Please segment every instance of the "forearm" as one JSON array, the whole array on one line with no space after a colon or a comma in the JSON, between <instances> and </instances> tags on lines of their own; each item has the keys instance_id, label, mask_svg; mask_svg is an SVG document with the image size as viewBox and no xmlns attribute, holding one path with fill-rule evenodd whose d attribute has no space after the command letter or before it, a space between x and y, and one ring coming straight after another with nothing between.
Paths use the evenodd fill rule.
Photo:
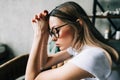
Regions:
<instances>
[{"instance_id":1,"label":"forearm","mask_svg":"<svg viewBox=\"0 0 120 80\"><path fill-rule=\"evenodd\" d=\"M47 52L47 46L48 38L48 34L44 34L44 32L39 35L35 35L34 38L33 42L32 47L28 61L26 72L26 80L34 80L36 76L40 73L41 70L39 70L43 68L43 67L46 63L48 57Z\"/></svg>"}]
</instances>

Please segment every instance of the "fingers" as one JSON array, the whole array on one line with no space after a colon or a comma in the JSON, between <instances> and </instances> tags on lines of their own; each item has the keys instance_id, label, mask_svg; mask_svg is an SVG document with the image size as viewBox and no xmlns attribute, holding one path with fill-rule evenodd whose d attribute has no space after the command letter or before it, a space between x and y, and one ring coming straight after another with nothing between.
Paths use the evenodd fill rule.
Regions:
<instances>
[{"instance_id":1,"label":"fingers","mask_svg":"<svg viewBox=\"0 0 120 80\"><path fill-rule=\"evenodd\" d=\"M41 18L37 15L35 15L35 19L39 21L40 19Z\"/></svg>"},{"instance_id":2,"label":"fingers","mask_svg":"<svg viewBox=\"0 0 120 80\"><path fill-rule=\"evenodd\" d=\"M37 23L35 22L40 21L40 16L37 15L36 14L32 20L32 22Z\"/></svg>"},{"instance_id":3,"label":"fingers","mask_svg":"<svg viewBox=\"0 0 120 80\"><path fill-rule=\"evenodd\" d=\"M47 10L43 10L45 11L43 12L48 14L48 11Z\"/></svg>"},{"instance_id":4,"label":"fingers","mask_svg":"<svg viewBox=\"0 0 120 80\"><path fill-rule=\"evenodd\" d=\"M44 10L44 16L47 16L48 15L48 11L46 10Z\"/></svg>"},{"instance_id":5,"label":"fingers","mask_svg":"<svg viewBox=\"0 0 120 80\"><path fill-rule=\"evenodd\" d=\"M36 23L38 21L43 20L47 21L48 13L47 9L46 11L45 9L43 12L38 15L34 15L36 16L32 19L32 22Z\"/></svg>"},{"instance_id":6,"label":"fingers","mask_svg":"<svg viewBox=\"0 0 120 80\"><path fill-rule=\"evenodd\" d=\"M42 19L46 21L48 18L48 12L49 11L45 10L43 12L39 14L39 17Z\"/></svg>"}]
</instances>

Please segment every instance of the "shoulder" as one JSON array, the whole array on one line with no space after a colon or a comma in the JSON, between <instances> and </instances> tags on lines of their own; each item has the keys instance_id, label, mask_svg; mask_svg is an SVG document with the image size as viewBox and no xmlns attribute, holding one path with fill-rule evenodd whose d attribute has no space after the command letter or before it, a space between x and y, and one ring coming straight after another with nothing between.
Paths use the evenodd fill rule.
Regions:
<instances>
[{"instance_id":1,"label":"shoulder","mask_svg":"<svg viewBox=\"0 0 120 80\"><path fill-rule=\"evenodd\" d=\"M67 52L71 55L75 56L78 55L76 56L80 55L89 55L98 56L102 55L100 56L104 55L104 52L101 48L89 46L85 46L81 49L82 50L78 52L73 48L71 47L67 49ZM83 53L84 53L85 54L83 54Z\"/></svg>"},{"instance_id":2,"label":"shoulder","mask_svg":"<svg viewBox=\"0 0 120 80\"><path fill-rule=\"evenodd\" d=\"M80 54L80 56L84 55L83 56L93 57L96 58L94 57L98 58L96 57L102 57L100 58L105 57L105 53L104 50L98 47L86 46L82 49L84 50L80 50L82 51L78 53L78 57Z\"/></svg>"},{"instance_id":3,"label":"shoulder","mask_svg":"<svg viewBox=\"0 0 120 80\"><path fill-rule=\"evenodd\" d=\"M87 66L91 67L89 66L93 67L94 64L94 66L99 64L103 62L104 60L104 62L108 60L107 59L105 55L105 53L102 49L97 47L86 46L79 52L75 52L74 50L75 55L76 54L70 61L72 61L72 62L86 66ZM83 64L83 62L84 62L84 63ZM89 63L89 64L88 65L88 63Z\"/></svg>"},{"instance_id":4,"label":"shoulder","mask_svg":"<svg viewBox=\"0 0 120 80\"><path fill-rule=\"evenodd\" d=\"M111 69L110 66L109 62L107 58L103 49L96 47L87 46L85 47L84 47L82 51L78 53L79 54L75 56L68 62L72 63L77 66L84 70L88 71L90 73L95 76L99 78L104 76L104 78L109 74ZM99 73L100 72L102 73Z\"/></svg>"}]
</instances>

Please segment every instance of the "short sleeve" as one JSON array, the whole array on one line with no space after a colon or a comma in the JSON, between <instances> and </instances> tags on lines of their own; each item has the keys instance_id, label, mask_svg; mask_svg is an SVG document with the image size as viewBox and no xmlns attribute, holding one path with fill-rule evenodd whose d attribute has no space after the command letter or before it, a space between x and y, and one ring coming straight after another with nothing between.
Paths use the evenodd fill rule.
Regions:
<instances>
[{"instance_id":1,"label":"short sleeve","mask_svg":"<svg viewBox=\"0 0 120 80\"><path fill-rule=\"evenodd\" d=\"M67 48L67 52L71 55L74 56L77 54L75 50L75 49L72 48L72 47L68 47L70 48Z\"/></svg>"},{"instance_id":2,"label":"short sleeve","mask_svg":"<svg viewBox=\"0 0 120 80\"><path fill-rule=\"evenodd\" d=\"M82 51L77 55L70 60L69 62L74 64L84 70L90 73L96 77L97 78L101 80L103 80L107 78L111 71L110 65L108 60L106 56L105 55L103 50L99 48L89 48L91 49L86 49Z\"/></svg>"}]
</instances>

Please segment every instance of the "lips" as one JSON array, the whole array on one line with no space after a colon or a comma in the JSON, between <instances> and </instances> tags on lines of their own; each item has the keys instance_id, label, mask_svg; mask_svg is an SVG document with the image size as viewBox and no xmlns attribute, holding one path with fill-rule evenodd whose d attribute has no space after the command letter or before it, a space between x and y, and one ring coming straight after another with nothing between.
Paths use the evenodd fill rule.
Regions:
<instances>
[{"instance_id":1,"label":"lips","mask_svg":"<svg viewBox=\"0 0 120 80\"><path fill-rule=\"evenodd\" d=\"M56 45L57 46L59 47L60 46L57 42Z\"/></svg>"},{"instance_id":2,"label":"lips","mask_svg":"<svg viewBox=\"0 0 120 80\"><path fill-rule=\"evenodd\" d=\"M56 46L59 46L59 44L56 44Z\"/></svg>"}]
</instances>

